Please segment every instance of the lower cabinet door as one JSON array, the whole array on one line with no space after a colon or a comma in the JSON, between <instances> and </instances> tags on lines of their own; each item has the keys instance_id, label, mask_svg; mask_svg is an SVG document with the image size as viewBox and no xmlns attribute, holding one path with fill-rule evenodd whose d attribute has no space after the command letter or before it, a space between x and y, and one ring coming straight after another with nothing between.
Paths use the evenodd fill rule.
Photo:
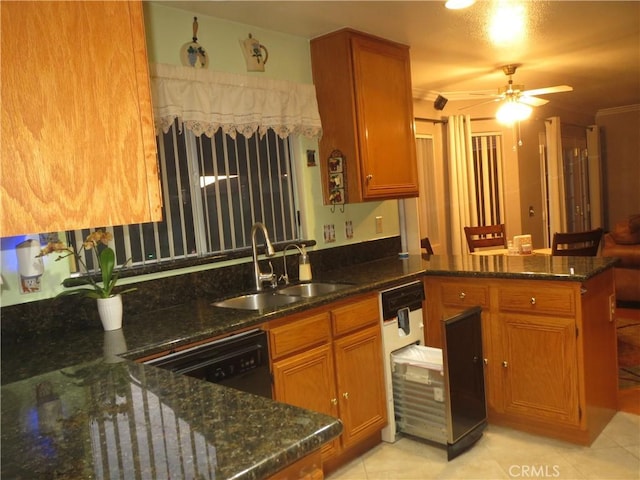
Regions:
<instances>
[{"instance_id":1,"label":"lower cabinet door","mask_svg":"<svg viewBox=\"0 0 640 480\"><path fill-rule=\"evenodd\" d=\"M383 428L386 424L386 408L381 337L379 325L375 325L350 335L334 340L334 345L337 387L341 418L344 426L342 437L343 447L348 448L353 444Z\"/></svg>"},{"instance_id":2,"label":"lower cabinet door","mask_svg":"<svg viewBox=\"0 0 640 480\"><path fill-rule=\"evenodd\" d=\"M510 413L556 424L560 422L572 425L578 425L580 421L578 378L576 328L574 318L548 317L504 313L499 315L502 356L501 362L504 412Z\"/></svg>"},{"instance_id":3,"label":"lower cabinet door","mask_svg":"<svg viewBox=\"0 0 640 480\"><path fill-rule=\"evenodd\" d=\"M274 387L275 400L333 416L338 418L338 405L335 387L333 359L331 345L327 344L308 351L273 363ZM328 458L337 452L338 438L322 446L322 458Z\"/></svg>"}]
</instances>

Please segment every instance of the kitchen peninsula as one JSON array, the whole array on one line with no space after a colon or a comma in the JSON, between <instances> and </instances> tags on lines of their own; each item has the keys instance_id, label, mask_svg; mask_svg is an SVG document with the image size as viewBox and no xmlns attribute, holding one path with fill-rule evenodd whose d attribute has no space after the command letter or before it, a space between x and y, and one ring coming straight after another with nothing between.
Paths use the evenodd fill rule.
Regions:
<instances>
[{"instance_id":1,"label":"kitchen peninsula","mask_svg":"<svg viewBox=\"0 0 640 480\"><path fill-rule=\"evenodd\" d=\"M205 478L267 478L286 465L311 455L341 432L341 423L336 419L208 383L193 380L131 361L259 325L271 320L411 280L424 279L427 287L427 340L438 303L453 311L464 306L450 306L447 287L475 287L464 295L483 306L483 327L489 324L486 351L503 353L524 345L505 340L525 341L527 335L558 331L553 322L564 321L562 334L537 337L574 342L564 365L538 367L544 372L570 365L572 370L567 401L575 403L576 416L562 417L557 404L544 406L533 415L522 411L517 384L507 391L500 361L489 358L487 366L488 402L493 409L489 420L527 430L542 425L558 425L557 430L573 430L576 443L590 443L613 414L609 398L616 393L615 349L604 348L615 333L615 322L610 321L609 291L613 292L612 258L542 257L411 256L402 260L394 256L333 270L313 272L316 280L352 283L349 288L262 312L211 307L212 298L203 298L124 319L123 335L126 342L124 361L113 363L114 357L104 350L107 336L98 326L51 335L45 332L17 342L2 334L2 476L19 477L28 471L55 472L56 466L65 465L69 472L95 472L110 468L154 468L158 453L178 462L164 468L183 473L196 466ZM533 327L518 337L490 327L496 322L518 320L529 326L533 318L543 318L543 327ZM180 440L166 443L168 450L157 453L154 442L161 424ZM501 293L503 287L518 287L520 281L526 287L542 287L534 302L517 291ZM550 394L556 400L558 386L550 380L533 390L538 399ZM531 357L548 354L553 345L541 351L533 349L525 353ZM21 314L10 307L3 309L3 317ZM558 288L560 300L547 288L550 281ZM521 313L523 308L539 308L534 312ZM528 307L513 299L527 299ZM438 284L441 293L432 293ZM106 454L120 449L118 455Z\"/></svg>"}]
</instances>

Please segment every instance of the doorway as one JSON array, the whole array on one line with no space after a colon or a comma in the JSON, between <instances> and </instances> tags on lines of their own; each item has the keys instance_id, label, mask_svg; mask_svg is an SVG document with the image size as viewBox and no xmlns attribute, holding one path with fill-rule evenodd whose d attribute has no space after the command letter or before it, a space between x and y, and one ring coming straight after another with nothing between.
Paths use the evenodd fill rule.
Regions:
<instances>
[{"instance_id":1,"label":"doorway","mask_svg":"<svg viewBox=\"0 0 640 480\"><path fill-rule=\"evenodd\" d=\"M596 126L584 127L567 124L560 125L558 116L548 120L552 125L546 127L546 135L541 135L541 167L545 231L545 247L550 247L553 232L571 232L584 231L601 226L601 179L598 134Z\"/></svg>"}]
</instances>

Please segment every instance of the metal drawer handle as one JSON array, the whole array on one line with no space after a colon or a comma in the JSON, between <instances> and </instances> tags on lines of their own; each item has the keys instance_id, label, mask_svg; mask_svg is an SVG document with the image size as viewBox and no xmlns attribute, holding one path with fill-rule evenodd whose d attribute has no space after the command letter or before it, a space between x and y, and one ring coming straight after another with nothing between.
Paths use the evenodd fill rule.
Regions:
<instances>
[{"instance_id":1,"label":"metal drawer handle","mask_svg":"<svg viewBox=\"0 0 640 480\"><path fill-rule=\"evenodd\" d=\"M343 393L343 397L346 399L350 398L349 397L349 393L348 392L344 392L346 393Z\"/></svg>"},{"instance_id":2,"label":"metal drawer handle","mask_svg":"<svg viewBox=\"0 0 640 480\"><path fill-rule=\"evenodd\" d=\"M335 406L336 404L337 406L338 402L337 398L332 398L331 400L331 404Z\"/></svg>"},{"instance_id":3,"label":"metal drawer handle","mask_svg":"<svg viewBox=\"0 0 640 480\"><path fill-rule=\"evenodd\" d=\"M466 297L466 293L464 292L460 292L459 297L461 300L465 298Z\"/></svg>"},{"instance_id":4,"label":"metal drawer handle","mask_svg":"<svg viewBox=\"0 0 640 480\"><path fill-rule=\"evenodd\" d=\"M485 358L483 359L484 365L488 365L488 358Z\"/></svg>"},{"instance_id":5,"label":"metal drawer handle","mask_svg":"<svg viewBox=\"0 0 640 480\"><path fill-rule=\"evenodd\" d=\"M508 367L508 363L507 361L503 361L502 364L503 367L506 368Z\"/></svg>"},{"instance_id":6,"label":"metal drawer handle","mask_svg":"<svg viewBox=\"0 0 640 480\"><path fill-rule=\"evenodd\" d=\"M535 305L536 304L536 300L535 297L531 297L530 301L531 305Z\"/></svg>"}]
</instances>

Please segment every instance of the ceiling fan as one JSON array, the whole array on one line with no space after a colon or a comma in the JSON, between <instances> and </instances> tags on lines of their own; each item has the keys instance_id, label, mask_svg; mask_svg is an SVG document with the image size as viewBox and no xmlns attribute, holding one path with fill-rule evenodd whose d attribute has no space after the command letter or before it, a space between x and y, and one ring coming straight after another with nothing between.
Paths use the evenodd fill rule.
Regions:
<instances>
[{"instance_id":1,"label":"ceiling fan","mask_svg":"<svg viewBox=\"0 0 640 480\"><path fill-rule=\"evenodd\" d=\"M509 64L501 67L505 75L508 75L508 84L498 89L498 93L494 94L485 92L469 92L473 95L490 95L493 99L476 104L460 108L465 109L491 102L498 101L504 101L503 105L518 108L523 112L527 111L527 117L531 111L530 107L535 107L544 105L550 101L536 96L555 93L574 91L572 87L567 85L560 85L529 90L525 90L523 85L513 83L513 76L520 64ZM524 118L518 118L514 120L521 120Z\"/></svg>"}]
</instances>

